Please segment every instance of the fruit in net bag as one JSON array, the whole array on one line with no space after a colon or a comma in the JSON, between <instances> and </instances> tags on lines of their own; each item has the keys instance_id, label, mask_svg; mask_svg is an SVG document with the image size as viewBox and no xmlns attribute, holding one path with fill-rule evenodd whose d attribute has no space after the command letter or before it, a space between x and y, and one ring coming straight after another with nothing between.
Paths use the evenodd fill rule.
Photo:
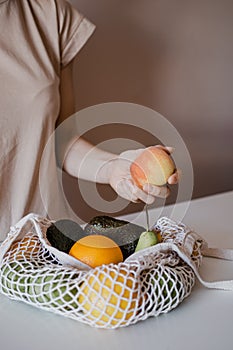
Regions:
<instances>
[{"instance_id":1,"label":"fruit in net bag","mask_svg":"<svg viewBox=\"0 0 233 350\"><path fill-rule=\"evenodd\" d=\"M116 325L118 326L126 324L128 320L132 318L135 314L138 301L138 285L135 281L134 275L121 267L118 269L111 264L111 267L105 266L101 269L95 269L85 280L80 289L80 295L79 300L80 306L88 319L93 321L94 324L105 326L112 326Z\"/></svg>"},{"instance_id":2,"label":"fruit in net bag","mask_svg":"<svg viewBox=\"0 0 233 350\"><path fill-rule=\"evenodd\" d=\"M71 248L69 254L79 260L93 268L101 265L106 264L114 263L116 264L123 261L123 255L119 246L111 239L105 236L101 235L90 235L85 237L84 237L77 241Z\"/></svg>"},{"instance_id":3,"label":"fruit in net bag","mask_svg":"<svg viewBox=\"0 0 233 350\"><path fill-rule=\"evenodd\" d=\"M34 263L21 260L21 261L10 262L2 268L1 280L0 280L3 292L15 298L19 298L26 301L30 301L38 305L44 306L48 309L53 307L62 310L62 309L70 311L74 310L78 310L79 306L78 300L79 284L75 281L78 281L81 273L70 270L66 273L65 269L57 266L46 267L46 266L40 268Z\"/></svg>"},{"instance_id":4,"label":"fruit in net bag","mask_svg":"<svg viewBox=\"0 0 233 350\"><path fill-rule=\"evenodd\" d=\"M76 241L85 236L85 234L81 226L77 223L71 220L67 219L60 219L53 223L48 228L46 232L46 236L51 245L61 251L68 253L71 248Z\"/></svg>"},{"instance_id":5,"label":"fruit in net bag","mask_svg":"<svg viewBox=\"0 0 233 350\"><path fill-rule=\"evenodd\" d=\"M97 216L91 219L91 220L85 227L85 233L90 234L103 235L110 238L115 241L120 248L122 252L124 260L129 256L134 253L140 234L146 229L141 226L134 224L124 220L120 220L109 216L103 215L105 216Z\"/></svg>"},{"instance_id":6,"label":"fruit in net bag","mask_svg":"<svg viewBox=\"0 0 233 350\"><path fill-rule=\"evenodd\" d=\"M155 232L151 231L146 231L141 233L138 243L136 247L135 252L139 251L152 246L158 243L159 241L159 239Z\"/></svg>"}]
</instances>

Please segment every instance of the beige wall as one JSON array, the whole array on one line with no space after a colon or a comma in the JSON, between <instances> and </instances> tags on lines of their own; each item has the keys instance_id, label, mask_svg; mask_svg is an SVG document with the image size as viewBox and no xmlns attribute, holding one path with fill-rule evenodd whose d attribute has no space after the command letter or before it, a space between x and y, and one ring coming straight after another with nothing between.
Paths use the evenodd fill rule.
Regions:
<instances>
[{"instance_id":1,"label":"beige wall","mask_svg":"<svg viewBox=\"0 0 233 350\"><path fill-rule=\"evenodd\" d=\"M200 196L232 189L233 171L233 9L233 0L85 0L71 0L73 4L92 21L98 26L96 32L79 55L75 63L75 86L78 109L103 102L116 101L124 101L138 103L152 108L160 113L173 123L184 139L192 157L195 178L194 197ZM96 141L93 134L92 141Z\"/></svg>"}]
</instances>

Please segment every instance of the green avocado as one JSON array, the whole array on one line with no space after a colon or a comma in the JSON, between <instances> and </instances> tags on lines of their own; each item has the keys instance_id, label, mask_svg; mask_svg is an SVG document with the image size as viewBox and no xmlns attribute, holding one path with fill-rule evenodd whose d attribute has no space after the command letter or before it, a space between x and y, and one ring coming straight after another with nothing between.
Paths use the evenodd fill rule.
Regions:
<instances>
[{"instance_id":1,"label":"green avocado","mask_svg":"<svg viewBox=\"0 0 233 350\"><path fill-rule=\"evenodd\" d=\"M61 219L52 224L47 230L46 234L47 238L51 245L61 251L68 253L75 242L85 236L85 234L81 226L77 223L71 220L67 219Z\"/></svg>"}]
</instances>

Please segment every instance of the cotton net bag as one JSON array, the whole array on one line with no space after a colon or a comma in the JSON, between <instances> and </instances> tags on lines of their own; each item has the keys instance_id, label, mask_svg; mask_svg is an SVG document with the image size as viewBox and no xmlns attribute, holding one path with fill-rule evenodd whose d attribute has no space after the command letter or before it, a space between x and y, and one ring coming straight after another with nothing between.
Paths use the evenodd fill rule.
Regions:
<instances>
[{"instance_id":1,"label":"cotton net bag","mask_svg":"<svg viewBox=\"0 0 233 350\"><path fill-rule=\"evenodd\" d=\"M51 246L46 237L46 230L53 222L32 213L23 218L11 230L0 248L0 292L12 299L23 301L41 309L53 312L99 328L116 328L130 325L142 320L168 312L178 306L191 292L195 282L195 277L202 260L202 250L207 246L202 238L183 224L175 222L165 217L159 219L152 228L160 232L162 242L156 245L134 253L123 262L118 264L103 265L93 269L67 254L62 252Z\"/></svg>"}]
</instances>

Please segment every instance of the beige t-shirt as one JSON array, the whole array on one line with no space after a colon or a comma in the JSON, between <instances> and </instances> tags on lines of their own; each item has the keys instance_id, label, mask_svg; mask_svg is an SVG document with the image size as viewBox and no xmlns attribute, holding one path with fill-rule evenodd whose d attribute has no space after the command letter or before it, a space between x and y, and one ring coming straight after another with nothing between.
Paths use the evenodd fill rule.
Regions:
<instances>
[{"instance_id":1,"label":"beige t-shirt","mask_svg":"<svg viewBox=\"0 0 233 350\"><path fill-rule=\"evenodd\" d=\"M60 106L59 87L61 69L71 61L90 36L94 30L94 25L86 19L65 0L0 0L0 128L1 132L0 143L0 241L4 239L12 225L29 212L33 212L43 216L59 216L64 208L56 208L55 203L59 202L58 196L59 190L59 185L56 178L56 164L53 138L48 144L49 137L53 133ZM51 212L49 206L53 208Z\"/></svg>"}]
</instances>

